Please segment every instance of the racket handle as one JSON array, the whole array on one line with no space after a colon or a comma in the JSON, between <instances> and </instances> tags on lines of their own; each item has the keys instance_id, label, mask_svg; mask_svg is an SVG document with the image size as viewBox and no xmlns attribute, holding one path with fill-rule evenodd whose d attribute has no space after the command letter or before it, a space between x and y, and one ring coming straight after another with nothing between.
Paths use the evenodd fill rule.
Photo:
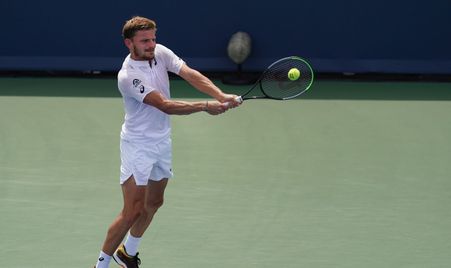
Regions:
<instances>
[{"instance_id":1,"label":"racket handle","mask_svg":"<svg viewBox=\"0 0 451 268\"><path fill-rule=\"evenodd\" d=\"M239 96L235 98L236 101L242 103L243 101L242 96ZM227 108L228 107L230 103L229 102L225 102L224 104Z\"/></svg>"}]
</instances>

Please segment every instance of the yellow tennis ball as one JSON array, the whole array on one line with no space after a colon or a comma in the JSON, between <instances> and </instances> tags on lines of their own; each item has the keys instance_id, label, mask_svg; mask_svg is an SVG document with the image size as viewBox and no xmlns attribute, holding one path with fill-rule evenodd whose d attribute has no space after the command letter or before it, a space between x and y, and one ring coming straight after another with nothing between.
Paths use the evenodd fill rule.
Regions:
<instances>
[{"instance_id":1,"label":"yellow tennis ball","mask_svg":"<svg viewBox=\"0 0 451 268\"><path fill-rule=\"evenodd\" d=\"M291 68L293 69L290 69L288 73L288 77L291 81L295 81L295 80L299 79L300 75L300 71L296 68Z\"/></svg>"}]
</instances>

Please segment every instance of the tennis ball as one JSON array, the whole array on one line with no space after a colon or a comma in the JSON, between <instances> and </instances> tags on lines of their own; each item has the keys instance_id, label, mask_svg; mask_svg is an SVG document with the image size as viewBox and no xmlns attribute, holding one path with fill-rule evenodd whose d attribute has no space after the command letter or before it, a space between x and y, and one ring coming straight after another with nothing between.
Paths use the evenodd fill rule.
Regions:
<instances>
[{"instance_id":1,"label":"tennis ball","mask_svg":"<svg viewBox=\"0 0 451 268\"><path fill-rule=\"evenodd\" d=\"M288 73L288 77L291 81L295 81L295 80L299 79L300 75L300 71L296 68L291 68L293 69L290 69Z\"/></svg>"}]
</instances>

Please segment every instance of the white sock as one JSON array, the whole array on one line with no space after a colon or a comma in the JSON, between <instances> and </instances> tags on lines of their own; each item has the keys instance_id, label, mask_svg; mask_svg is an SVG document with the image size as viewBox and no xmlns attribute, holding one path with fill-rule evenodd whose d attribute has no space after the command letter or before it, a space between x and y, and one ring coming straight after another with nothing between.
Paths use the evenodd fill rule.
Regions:
<instances>
[{"instance_id":1,"label":"white sock","mask_svg":"<svg viewBox=\"0 0 451 268\"><path fill-rule=\"evenodd\" d=\"M137 252L141 239L141 237L135 237L133 236L129 233L124 244L124 246L128 255L133 256L134 256L138 253Z\"/></svg>"},{"instance_id":2,"label":"white sock","mask_svg":"<svg viewBox=\"0 0 451 268\"><path fill-rule=\"evenodd\" d=\"M101 250L98 261L96 265L96 268L108 268L112 257L108 255L102 251Z\"/></svg>"}]
</instances>

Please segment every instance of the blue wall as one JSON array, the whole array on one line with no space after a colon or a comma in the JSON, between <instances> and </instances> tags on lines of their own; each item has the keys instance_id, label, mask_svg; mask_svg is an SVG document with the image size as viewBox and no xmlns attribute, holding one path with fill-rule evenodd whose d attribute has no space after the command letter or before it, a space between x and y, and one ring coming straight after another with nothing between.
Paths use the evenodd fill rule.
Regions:
<instances>
[{"instance_id":1,"label":"blue wall","mask_svg":"<svg viewBox=\"0 0 451 268\"><path fill-rule=\"evenodd\" d=\"M86 70L115 71L119 69L123 58L127 53L120 35L124 21L134 15L142 15L156 20L158 26L157 41L168 46L192 66L204 71L225 71L234 70L235 66L227 57L226 48L230 35L239 30L249 32L253 41L253 52L243 67L247 70L261 70L277 58L296 54L309 60L317 72L341 72L430 73L451 74L451 0L411 1L396 0L308 1L297 0L264 2L260 0L194 1L169 0L157 1L123 1L119 2L103 0L55 1L0 0L0 21L2 26L0 48L0 70Z\"/></svg>"}]
</instances>

